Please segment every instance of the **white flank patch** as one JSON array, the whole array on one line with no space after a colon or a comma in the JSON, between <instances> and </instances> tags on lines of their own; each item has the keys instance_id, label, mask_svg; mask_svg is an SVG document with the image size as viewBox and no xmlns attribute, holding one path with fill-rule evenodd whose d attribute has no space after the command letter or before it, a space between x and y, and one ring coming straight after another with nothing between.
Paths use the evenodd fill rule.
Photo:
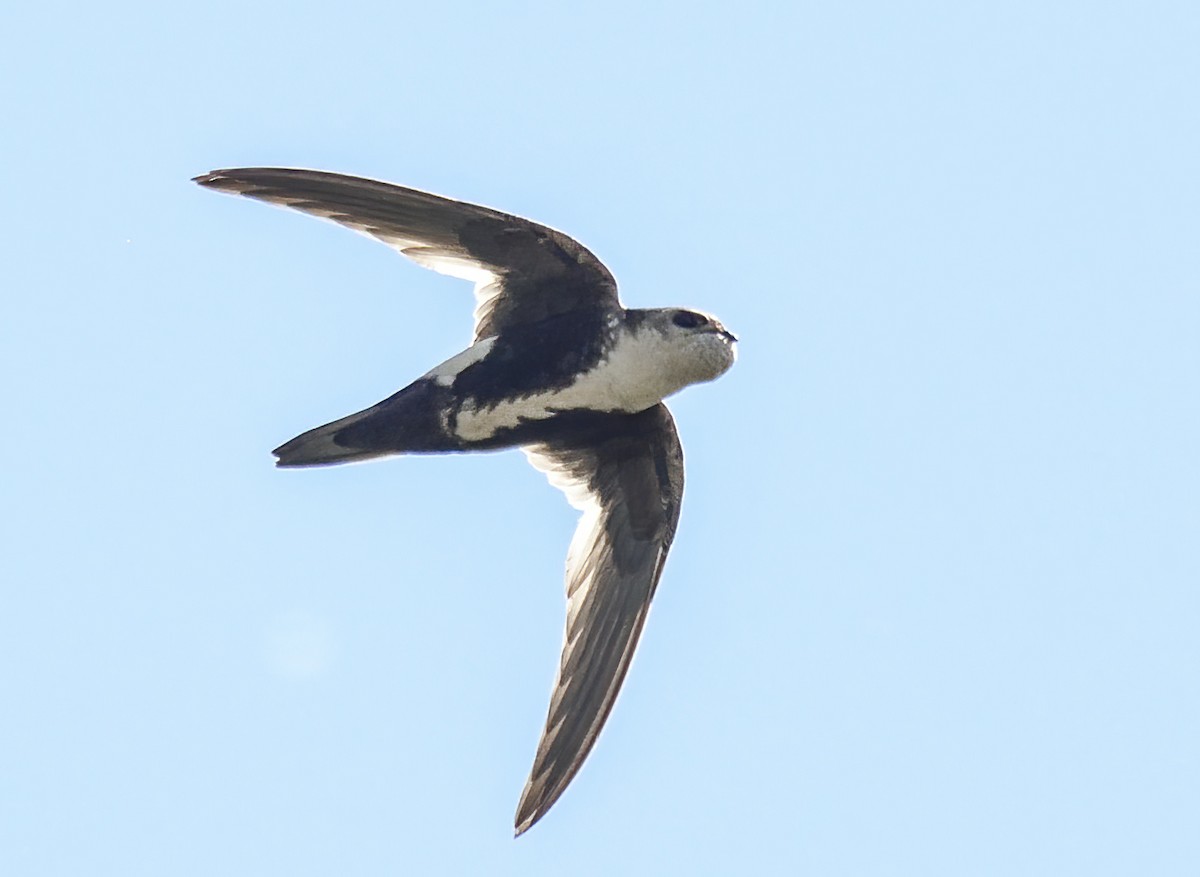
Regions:
<instances>
[{"instance_id":1,"label":"white flank patch","mask_svg":"<svg viewBox=\"0 0 1200 877\"><path fill-rule=\"evenodd\" d=\"M498 403L476 406L468 398L457 415L457 434L467 442L487 439L500 430L516 427L526 420L542 420L562 411L581 409L632 413L645 410L690 383L672 366L679 348L657 331L632 332L621 332L609 355L592 369L582 374L569 386Z\"/></svg>"},{"instance_id":2,"label":"white flank patch","mask_svg":"<svg viewBox=\"0 0 1200 877\"><path fill-rule=\"evenodd\" d=\"M440 364L425 374L424 378L433 380L440 386L449 386L463 370L484 358L494 345L496 338L490 337L475 344Z\"/></svg>"}]
</instances>

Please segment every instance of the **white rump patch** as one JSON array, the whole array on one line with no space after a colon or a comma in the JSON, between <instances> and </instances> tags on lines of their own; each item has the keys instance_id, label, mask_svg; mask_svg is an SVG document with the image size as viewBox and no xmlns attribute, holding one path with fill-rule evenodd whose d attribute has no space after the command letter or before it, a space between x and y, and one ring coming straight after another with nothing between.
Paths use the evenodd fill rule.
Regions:
<instances>
[{"instance_id":1,"label":"white rump patch","mask_svg":"<svg viewBox=\"0 0 1200 877\"><path fill-rule=\"evenodd\" d=\"M460 373L468 367L481 360L489 353L496 340L494 336L477 343L440 364L425 374L424 378L433 380L440 386L449 386Z\"/></svg>"}]
</instances>

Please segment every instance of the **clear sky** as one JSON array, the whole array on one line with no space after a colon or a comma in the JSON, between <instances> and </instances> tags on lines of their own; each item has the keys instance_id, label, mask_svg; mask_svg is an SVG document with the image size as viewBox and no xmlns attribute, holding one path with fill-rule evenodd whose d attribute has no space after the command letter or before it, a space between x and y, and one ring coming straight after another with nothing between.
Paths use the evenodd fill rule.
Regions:
<instances>
[{"instance_id":1,"label":"clear sky","mask_svg":"<svg viewBox=\"0 0 1200 877\"><path fill-rule=\"evenodd\" d=\"M8 17L0 41L2 239L0 593L0 873L11 875L523 874L1194 875L1200 872L1200 15L1195 2L929 3L562 4L27 4ZM382 399L464 345L470 334L471 291L329 223L199 189L188 178L219 166L308 166L388 179L529 216L575 235L613 268L629 306L688 305L716 313L743 341L735 369L674 399L690 478L678 538L626 688L591 759L550 815L517 842L510 824L541 726L562 636L562 564L576 515L519 453L397 460L317 471L275 471L269 450L299 432Z\"/></svg>"}]
</instances>

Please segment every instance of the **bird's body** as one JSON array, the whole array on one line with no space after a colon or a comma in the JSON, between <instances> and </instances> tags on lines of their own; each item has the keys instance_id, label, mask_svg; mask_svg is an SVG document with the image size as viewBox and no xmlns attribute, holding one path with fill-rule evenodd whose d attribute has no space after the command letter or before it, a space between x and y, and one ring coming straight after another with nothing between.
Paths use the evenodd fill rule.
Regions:
<instances>
[{"instance_id":1,"label":"bird's body","mask_svg":"<svg viewBox=\"0 0 1200 877\"><path fill-rule=\"evenodd\" d=\"M440 453L520 447L583 514L567 557L568 618L564 649L546 727L515 821L520 835L556 801L585 759L612 706L634 651L675 530L683 488L682 453L672 418L661 401L689 384L715 379L734 363L736 338L710 316L679 308L624 309L617 298L615 280L591 253L564 234L507 214L380 182L315 171L255 168L218 171L196 178L202 185L284 205L332 220L382 240L424 266L476 281L475 343L382 402L298 436L275 450L280 467L324 465L404 453Z\"/></svg>"},{"instance_id":2,"label":"bird's body","mask_svg":"<svg viewBox=\"0 0 1200 877\"><path fill-rule=\"evenodd\" d=\"M472 345L378 405L305 433L275 451L282 466L320 465L394 453L470 451L522 446L555 438L580 413L639 413L702 376L715 376L732 362L732 342L716 328L707 340L681 331L668 321L673 309L608 314L585 322L572 313L512 329Z\"/></svg>"}]
</instances>

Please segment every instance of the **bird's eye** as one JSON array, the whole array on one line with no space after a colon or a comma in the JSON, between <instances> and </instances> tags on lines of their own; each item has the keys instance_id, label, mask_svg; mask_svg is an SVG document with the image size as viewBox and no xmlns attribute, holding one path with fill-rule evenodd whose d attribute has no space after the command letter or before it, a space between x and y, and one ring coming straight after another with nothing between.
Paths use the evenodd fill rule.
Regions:
<instances>
[{"instance_id":1,"label":"bird's eye","mask_svg":"<svg viewBox=\"0 0 1200 877\"><path fill-rule=\"evenodd\" d=\"M679 311L672 318L674 324L679 327L688 329L698 327L708 322L706 317L694 312L686 311Z\"/></svg>"}]
</instances>

